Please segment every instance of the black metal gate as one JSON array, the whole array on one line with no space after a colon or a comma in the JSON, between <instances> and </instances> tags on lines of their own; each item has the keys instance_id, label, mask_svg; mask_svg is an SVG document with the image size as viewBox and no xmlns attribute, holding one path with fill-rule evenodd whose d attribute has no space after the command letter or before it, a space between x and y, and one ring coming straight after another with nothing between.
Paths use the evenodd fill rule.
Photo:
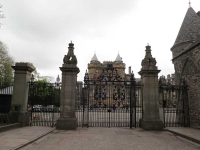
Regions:
<instances>
[{"instance_id":1,"label":"black metal gate","mask_svg":"<svg viewBox=\"0 0 200 150\"><path fill-rule=\"evenodd\" d=\"M7 84L9 83L1 83L0 81L0 127L3 126L9 125L10 124L17 123L18 121L18 117L20 110L19 108L18 113L16 110L16 113L9 113L11 108L11 102L13 91L13 83Z\"/></svg>"},{"instance_id":2,"label":"black metal gate","mask_svg":"<svg viewBox=\"0 0 200 150\"><path fill-rule=\"evenodd\" d=\"M163 113L163 117L164 127L177 127L181 126L188 127L190 126L189 109L188 97L187 92L187 86L185 80L182 81L181 85L174 85L173 83L167 82L166 82L165 78L161 76L159 80L159 84L160 102L162 103Z\"/></svg>"},{"instance_id":3,"label":"black metal gate","mask_svg":"<svg viewBox=\"0 0 200 150\"><path fill-rule=\"evenodd\" d=\"M118 74L117 70L113 68L112 64L108 64L107 68L104 69L102 74L98 78L94 79L89 79L89 76L86 70L84 79L83 98L83 119L82 126L91 126L114 127L136 127L136 123L138 123L140 118L142 118L142 86L135 81L133 72L129 78L130 79L121 78Z\"/></svg>"},{"instance_id":4,"label":"black metal gate","mask_svg":"<svg viewBox=\"0 0 200 150\"><path fill-rule=\"evenodd\" d=\"M34 78L32 74L31 79L31 80L29 83L29 94L28 105L28 109L30 113L30 125L35 126L49 126L54 127L57 119L60 117L60 88L59 77L57 78L57 82L55 83L49 83L42 81L35 81L34 83Z\"/></svg>"}]
</instances>

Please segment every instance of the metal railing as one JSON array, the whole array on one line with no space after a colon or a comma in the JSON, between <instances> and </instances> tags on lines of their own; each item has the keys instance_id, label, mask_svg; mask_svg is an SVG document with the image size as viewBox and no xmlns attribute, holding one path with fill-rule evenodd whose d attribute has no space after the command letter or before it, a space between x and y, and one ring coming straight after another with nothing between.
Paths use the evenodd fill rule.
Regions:
<instances>
[{"instance_id":1,"label":"metal railing","mask_svg":"<svg viewBox=\"0 0 200 150\"><path fill-rule=\"evenodd\" d=\"M11 108L4 107L0 107L0 126L5 126L11 124L18 123L18 120L19 112L13 113L8 112L8 110Z\"/></svg>"}]
</instances>

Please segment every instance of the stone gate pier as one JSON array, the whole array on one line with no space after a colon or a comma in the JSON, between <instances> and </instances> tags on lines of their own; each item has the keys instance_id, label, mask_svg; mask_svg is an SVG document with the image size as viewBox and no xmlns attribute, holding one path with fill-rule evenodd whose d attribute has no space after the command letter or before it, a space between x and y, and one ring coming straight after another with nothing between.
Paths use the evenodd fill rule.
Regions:
<instances>
[{"instance_id":1,"label":"stone gate pier","mask_svg":"<svg viewBox=\"0 0 200 150\"><path fill-rule=\"evenodd\" d=\"M145 57L142 61L142 67L140 72L139 73L141 76L141 81L143 85L143 109L144 107L143 117L141 121L141 127L146 130L162 130L163 128L163 123L160 118L159 113L159 101L158 82L158 73L161 71L157 69L156 62L155 58L152 57L151 52L151 48L148 44L148 46L146 46L146 53Z\"/></svg>"},{"instance_id":2,"label":"stone gate pier","mask_svg":"<svg viewBox=\"0 0 200 150\"><path fill-rule=\"evenodd\" d=\"M71 41L71 43L69 43L68 52L68 54L64 56L62 68L61 66L60 69L62 72L62 84L61 89L60 108L60 117L57 121L56 125L56 129L63 130L72 130L77 128L77 120L75 117L75 108L76 92L77 74L79 73L79 69L77 66L77 60L75 55L74 54L74 45Z\"/></svg>"},{"instance_id":3,"label":"stone gate pier","mask_svg":"<svg viewBox=\"0 0 200 150\"><path fill-rule=\"evenodd\" d=\"M15 70L14 75L14 82L12 99L11 104L11 111L10 113L14 116L15 114L19 114L18 121L21 127L27 126L29 122L30 116L31 115L27 112L28 98L28 83L30 80L31 74L34 70L34 68L28 63L16 63L15 66L13 66L11 67Z\"/></svg>"}]
</instances>

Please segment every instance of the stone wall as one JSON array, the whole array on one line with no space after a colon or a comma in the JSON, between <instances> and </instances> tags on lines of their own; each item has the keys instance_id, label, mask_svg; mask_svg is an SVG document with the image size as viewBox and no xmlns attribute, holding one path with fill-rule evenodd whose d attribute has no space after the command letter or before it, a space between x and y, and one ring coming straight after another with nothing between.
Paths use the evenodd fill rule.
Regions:
<instances>
[{"instance_id":1,"label":"stone wall","mask_svg":"<svg viewBox=\"0 0 200 150\"><path fill-rule=\"evenodd\" d=\"M92 62L88 64L88 74L90 79L94 79L97 78L101 73L102 75L103 68L102 64L99 62Z\"/></svg>"},{"instance_id":2,"label":"stone wall","mask_svg":"<svg viewBox=\"0 0 200 150\"><path fill-rule=\"evenodd\" d=\"M171 48L172 54L172 58L176 58L174 57L178 56L178 54L179 54L188 46L193 42L189 41L187 42L183 42L174 46Z\"/></svg>"},{"instance_id":3,"label":"stone wall","mask_svg":"<svg viewBox=\"0 0 200 150\"><path fill-rule=\"evenodd\" d=\"M181 55L175 59L173 60L175 71L175 82L177 85L181 83L179 82L184 79L185 79L188 86L188 99L189 105L190 121L190 125L191 127L200 128L200 46L197 46L197 47Z\"/></svg>"}]
</instances>

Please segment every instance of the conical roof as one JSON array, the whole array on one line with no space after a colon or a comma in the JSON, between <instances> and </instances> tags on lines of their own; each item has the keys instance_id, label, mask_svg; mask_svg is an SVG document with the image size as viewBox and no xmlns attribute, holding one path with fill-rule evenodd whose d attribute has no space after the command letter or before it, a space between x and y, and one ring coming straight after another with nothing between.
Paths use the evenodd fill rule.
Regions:
<instances>
[{"instance_id":1,"label":"conical roof","mask_svg":"<svg viewBox=\"0 0 200 150\"><path fill-rule=\"evenodd\" d=\"M99 62L98 57L97 59L96 53L95 53L91 60L91 62Z\"/></svg>"},{"instance_id":2,"label":"conical roof","mask_svg":"<svg viewBox=\"0 0 200 150\"><path fill-rule=\"evenodd\" d=\"M115 60L116 61L122 62L122 58L120 57L119 52Z\"/></svg>"},{"instance_id":3,"label":"conical roof","mask_svg":"<svg viewBox=\"0 0 200 150\"><path fill-rule=\"evenodd\" d=\"M199 36L191 43L193 44L191 44L182 51L181 53L183 53L199 45L200 43L200 36Z\"/></svg>"},{"instance_id":4,"label":"conical roof","mask_svg":"<svg viewBox=\"0 0 200 150\"><path fill-rule=\"evenodd\" d=\"M177 37L175 41L174 46L180 43L188 41L191 41L197 38L197 37L200 33L200 18L197 13L196 13L192 7L189 7L186 14L180 29Z\"/></svg>"}]
</instances>

